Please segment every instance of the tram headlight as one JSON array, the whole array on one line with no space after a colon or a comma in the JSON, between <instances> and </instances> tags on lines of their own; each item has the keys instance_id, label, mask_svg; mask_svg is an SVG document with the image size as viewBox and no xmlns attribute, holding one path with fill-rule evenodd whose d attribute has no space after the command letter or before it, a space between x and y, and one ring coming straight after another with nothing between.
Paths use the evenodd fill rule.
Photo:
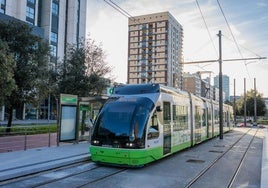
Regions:
<instances>
[{"instance_id":1,"label":"tram headlight","mask_svg":"<svg viewBox=\"0 0 268 188\"><path fill-rule=\"evenodd\" d=\"M100 141L98 140L93 140L92 143L94 145L100 145Z\"/></svg>"},{"instance_id":2,"label":"tram headlight","mask_svg":"<svg viewBox=\"0 0 268 188\"><path fill-rule=\"evenodd\" d=\"M127 142L126 145L126 147L131 148L135 147L136 145L135 144L131 142Z\"/></svg>"}]
</instances>

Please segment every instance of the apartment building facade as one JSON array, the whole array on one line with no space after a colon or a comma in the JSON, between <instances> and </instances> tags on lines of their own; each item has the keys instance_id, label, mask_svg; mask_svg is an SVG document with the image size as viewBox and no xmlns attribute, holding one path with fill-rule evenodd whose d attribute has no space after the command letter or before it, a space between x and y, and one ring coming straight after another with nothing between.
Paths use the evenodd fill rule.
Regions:
<instances>
[{"instance_id":1,"label":"apartment building facade","mask_svg":"<svg viewBox=\"0 0 268 188\"><path fill-rule=\"evenodd\" d=\"M127 83L131 84L152 83L158 83L177 88L182 88L182 72L183 68L182 63L183 50L182 52L183 40L183 28L173 16L168 12L157 13L139 16L129 18L128 23L129 28L128 39L128 72Z\"/></svg>"},{"instance_id":2,"label":"apartment building facade","mask_svg":"<svg viewBox=\"0 0 268 188\"><path fill-rule=\"evenodd\" d=\"M57 61L63 61L64 56L66 52L67 44L78 44L79 40L86 38L86 14L87 0L0 0L0 21L20 21L24 22L33 28L33 33L49 41L51 51L52 59L49 65L51 68L55 67ZM46 100L44 104L42 104L41 108L46 114L44 118L46 117L50 118L50 115L53 110L50 104L50 96L48 96L48 100ZM5 108L3 105L0 111L0 120L4 120ZM23 110L23 114L22 119L26 118L25 117L25 106Z\"/></svg>"},{"instance_id":3,"label":"apartment building facade","mask_svg":"<svg viewBox=\"0 0 268 188\"><path fill-rule=\"evenodd\" d=\"M202 92L201 85L202 81L200 76L201 75L197 74L184 73L183 76L183 90L187 91L191 93L192 93L197 96L201 96L201 90Z\"/></svg>"}]
</instances>

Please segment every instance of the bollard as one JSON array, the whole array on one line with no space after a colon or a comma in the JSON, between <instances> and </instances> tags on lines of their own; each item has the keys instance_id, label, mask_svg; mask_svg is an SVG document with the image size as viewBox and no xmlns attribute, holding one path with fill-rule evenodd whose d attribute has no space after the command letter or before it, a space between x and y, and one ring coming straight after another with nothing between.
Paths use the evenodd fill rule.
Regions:
<instances>
[{"instance_id":1,"label":"bollard","mask_svg":"<svg viewBox=\"0 0 268 188\"><path fill-rule=\"evenodd\" d=\"M51 137L50 128L50 124L48 130L49 128L48 132L49 130L49 138L48 147L52 146L51 145Z\"/></svg>"},{"instance_id":2,"label":"bollard","mask_svg":"<svg viewBox=\"0 0 268 188\"><path fill-rule=\"evenodd\" d=\"M24 127L24 136L25 134L24 139L24 151L26 151L27 147L27 134L26 127Z\"/></svg>"}]
</instances>

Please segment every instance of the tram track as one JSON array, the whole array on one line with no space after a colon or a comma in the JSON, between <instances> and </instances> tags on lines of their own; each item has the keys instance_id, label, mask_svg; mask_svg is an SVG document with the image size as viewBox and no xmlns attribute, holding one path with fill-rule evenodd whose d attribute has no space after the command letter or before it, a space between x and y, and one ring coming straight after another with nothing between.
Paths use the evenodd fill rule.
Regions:
<instances>
[{"instance_id":1,"label":"tram track","mask_svg":"<svg viewBox=\"0 0 268 188\"><path fill-rule=\"evenodd\" d=\"M199 173L189 182L186 184L185 188L196 187L200 187L200 185L198 185L202 180L202 178L205 179L204 176L216 166L226 155L230 154L233 150L237 150L234 148L239 148L239 145L245 137L249 135L250 132L255 130L254 134L253 135L250 139L249 143L246 147L245 151L243 151L243 154L236 168L235 169L233 174L232 177L228 178L230 180L229 181L225 187L231 188L239 175L240 171L241 168L247 155L250 148L251 147L255 137L259 130L259 128L257 129L253 129L251 128L248 130L235 142L225 151L220 155L205 168ZM216 172L214 168L215 174Z\"/></svg>"},{"instance_id":2,"label":"tram track","mask_svg":"<svg viewBox=\"0 0 268 188\"><path fill-rule=\"evenodd\" d=\"M254 135L251 139L249 144L246 149L245 153L243 154L242 159L241 159L239 164L234 175L233 176L229 184L228 183L228 188L229 188L233 187L234 183L238 176L240 172L242 166L245 160L249 150L252 145L253 141L255 137L258 132L259 129L257 129L254 134Z\"/></svg>"},{"instance_id":3,"label":"tram track","mask_svg":"<svg viewBox=\"0 0 268 188\"><path fill-rule=\"evenodd\" d=\"M0 187L30 187L34 188L41 187L62 187L64 183L71 181L71 185L66 184L66 187L84 187L96 182L97 182L126 170L125 168L108 167L97 165L95 163L88 161L83 162L79 162L71 165L64 166L59 168L43 171L36 174L29 175L20 177L20 178L13 179L0 183ZM75 179L84 179L84 181L72 181Z\"/></svg>"}]
</instances>

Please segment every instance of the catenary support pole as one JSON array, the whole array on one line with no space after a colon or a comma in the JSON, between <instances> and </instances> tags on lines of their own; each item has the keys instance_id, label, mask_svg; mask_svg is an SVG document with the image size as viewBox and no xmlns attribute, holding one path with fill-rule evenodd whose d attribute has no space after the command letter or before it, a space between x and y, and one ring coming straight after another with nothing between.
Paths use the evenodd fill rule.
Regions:
<instances>
[{"instance_id":1,"label":"catenary support pole","mask_svg":"<svg viewBox=\"0 0 268 188\"><path fill-rule=\"evenodd\" d=\"M257 125L257 107L256 94L257 90L256 89L256 78L254 78L254 123L253 121L254 125Z\"/></svg>"},{"instance_id":2,"label":"catenary support pole","mask_svg":"<svg viewBox=\"0 0 268 188\"><path fill-rule=\"evenodd\" d=\"M244 126L246 126L246 117L247 113L246 110L247 112L246 103L246 97L247 99L246 94L246 78L244 78Z\"/></svg>"},{"instance_id":3,"label":"catenary support pole","mask_svg":"<svg viewBox=\"0 0 268 188\"><path fill-rule=\"evenodd\" d=\"M236 127L236 81L234 78L234 94L233 107L234 113L233 111L234 115L234 124Z\"/></svg>"},{"instance_id":4,"label":"catenary support pole","mask_svg":"<svg viewBox=\"0 0 268 188\"><path fill-rule=\"evenodd\" d=\"M222 45L221 36L222 38L221 30L220 30L218 35L219 37L219 124L220 122L219 127L220 139L223 139L223 99L222 82Z\"/></svg>"}]
</instances>

